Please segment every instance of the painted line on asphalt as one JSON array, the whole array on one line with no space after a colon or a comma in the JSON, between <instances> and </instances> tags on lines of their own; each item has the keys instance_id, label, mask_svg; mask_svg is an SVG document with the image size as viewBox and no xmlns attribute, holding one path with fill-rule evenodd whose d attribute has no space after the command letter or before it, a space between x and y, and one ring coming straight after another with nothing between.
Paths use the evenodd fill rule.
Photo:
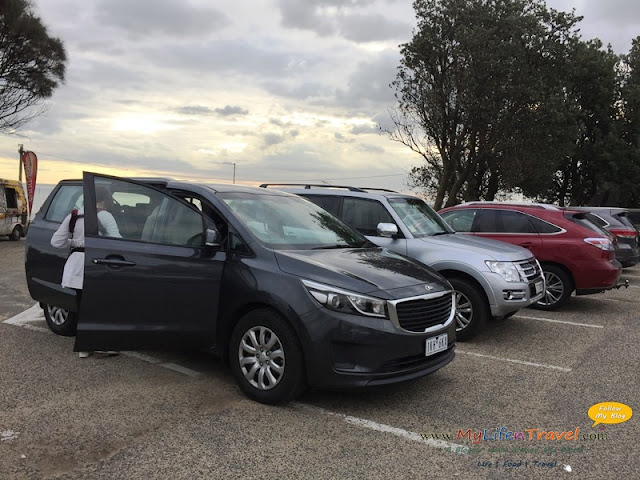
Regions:
<instances>
[{"instance_id":1,"label":"painted line on asphalt","mask_svg":"<svg viewBox=\"0 0 640 480\"><path fill-rule=\"evenodd\" d=\"M403 429L365 419L331 411L320 407L312 406L293 401L291 404L294 408L319 413L331 417L341 418L348 424L375 431L383 433L388 433L405 439L411 441L424 444L435 448L448 450L454 453L467 454L469 448L468 446L457 444L443 440L437 440L429 437L425 438L421 434Z\"/></svg>"},{"instance_id":2,"label":"painted line on asphalt","mask_svg":"<svg viewBox=\"0 0 640 480\"><path fill-rule=\"evenodd\" d=\"M485 358L523 365L562 371L563 372L570 372L573 370L570 368L562 367L558 366L543 364L532 362L514 359L512 359L471 352L462 351L456 348L456 354L462 354Z\"/></svg>"},{"instance_id":3,"label":"painted line on asphalt","mask_svg":"<svg viewBox=\"0 0 640 480\"><path fill-rule=\"evenodd\" d=\"M18 326L30 330L46 333L53 333L47 328L29 324L38 321L44 321L44 314L39 304L35 304L34 306L2 322L8 324ZM202 375L201 372L173 363L164 363L161 359L135 351L126 351L121 353L122 355L140 360L149 363L189 376L194 377Z\"/></svg>"},{"instance_id":4,"label":"painted line on asphalt","mask_svg":"<svg viewBox=\"0 0 640 480\"><path fill-rule=\"evenodd\" d=\"M567 321L556 320L540 317L536 317L524 316L516 314L514 317L517 318L532 320L563 324L586 327L595 328L604 328L604 325L596 325L580 323Z\"/></svg>"},{"instance_id":5,"label":"painted line on asphalt","mask_svg":"<svg viewBox=\"0 0 640 480\"><path fill-rule=\"evenodd\" d=\"M155 364L161 364L162 360L139 352L133 351L124 351L120 353L125 356L137 359L148 363Z\"/></svg>"},{"instance_id":6,"label":"painted line on asphalt","mask_svg":"<svg viewBox=\"0 0 640 480\"><path fill-rule=\"evenodd\" d=\"M26 326L28 323L43 320L44 316L43 312L39 304L35 304L35 305L24 311L4 321L3 323L19 326Z\"/></svg>"},{"instance_id":7,"label":"painted line on asphalt","mask_svg":"<svg viewBox=\"0 0 640 480\"><path fill-rule=\"evenodd\" d=\"M188 376L195 377L202 375L202 373L192 369L173 363L165 363L160 365L161 367L180 373Z\"/></svg>"}]
</instances>

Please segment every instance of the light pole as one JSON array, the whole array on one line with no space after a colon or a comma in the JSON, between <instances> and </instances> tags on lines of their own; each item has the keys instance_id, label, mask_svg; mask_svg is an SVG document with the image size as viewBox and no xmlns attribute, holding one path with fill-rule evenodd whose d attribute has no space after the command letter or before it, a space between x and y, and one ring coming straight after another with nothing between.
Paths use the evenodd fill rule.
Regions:
<instances>
[{"instance_id":1,"label":"light pole","mask_svg":"<svg viewBox=\"0 0 640 480\"><path fill-rule=\"evenodd\" d=\"M220 164L228 165L232 165L233 167L233 184L235 184L236 174L236 163L234 162L220 162Z\"/></svg>"},{"instance_id":2,"label":"light pole","mask_svg":"<svg viewBox=\"0 0 640 480\"><path fill-rule=\"evenodd\" d=\"M22 157L24 153L23 146L23 144L19 144L19 182L22 183Z\"/></svg>"}]
</instances>

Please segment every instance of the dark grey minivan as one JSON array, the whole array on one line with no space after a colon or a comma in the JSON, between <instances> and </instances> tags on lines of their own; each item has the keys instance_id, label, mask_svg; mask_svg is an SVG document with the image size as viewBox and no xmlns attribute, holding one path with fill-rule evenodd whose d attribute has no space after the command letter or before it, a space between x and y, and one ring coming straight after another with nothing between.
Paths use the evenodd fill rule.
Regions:
<instances>
[{"instance_id":1,"label":"dark grey minivan","mask_svg":"<svg viewBox=\"0 0 640 480\"><path fill-rule=\"evenodd\" d=\"M297 196L276 191L233 185L205 185L159 179L129 179L86 173L82 180L63 181L56 187L32 222L26 244L26 274L31 296L42 305L49 327L56 333L76 336L75 350L129 350L147 348L210 348L228 360L239 386L251 399L270 404L288 401L309 386L335 388L379 385L420 377L443 367L454 358L455 330L452 288L444 278L422 264L369 243L363 236L317 206ZM50 247L50 237L73 208L85 208L85 274L82 301L78 304L75 291L59 286L66 253ZM122 238L100 236L95 202L96 186L107 187L115 203L111 210Z\"/></svg>"}]
</instances>

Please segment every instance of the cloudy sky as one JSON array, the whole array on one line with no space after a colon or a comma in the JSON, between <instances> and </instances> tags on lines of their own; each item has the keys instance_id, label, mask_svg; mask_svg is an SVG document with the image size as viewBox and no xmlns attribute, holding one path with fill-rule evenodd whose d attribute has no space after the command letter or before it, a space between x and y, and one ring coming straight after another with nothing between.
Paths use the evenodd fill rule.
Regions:
<instances>
[{"instance_id":1,"label":"cloudy sky","mask_svg":"<svg viewBox=\"0 0 640 480\"><path fill-rule=\"evenodd\" d=\"M119 175L161 176L210 182L232 181L234 165L237 183L282 182L329 182L406 190L406 172L421 161L406 148L379 133L377 126L387 124L387 110L394 106L393 92L389 87L399 63L399 44L410 41L415 22L411 0L33 0L35 8L52 35L62 39L68 54L67 79L48 102L48 113L22 128L20 137L0 134L0 178L17 178L18 143L39 155L38 183L54 183L63 178L79 177L83 169ZM547 0L548 6L567 11L573 8L584 17L581 27L583 38L599 38L619 53L627 53L634 37L640 35L640 3L636 0Z\"/></svg>"}]
</instances>

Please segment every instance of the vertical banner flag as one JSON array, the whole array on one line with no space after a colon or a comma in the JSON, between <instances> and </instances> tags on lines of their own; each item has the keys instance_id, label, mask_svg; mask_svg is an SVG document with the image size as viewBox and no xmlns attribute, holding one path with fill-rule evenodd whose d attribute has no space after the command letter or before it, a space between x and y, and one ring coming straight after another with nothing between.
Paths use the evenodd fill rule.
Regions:
<instances>
[{"instance_id":1,"label":"vertical banner flag","mask_svg":"<svg viewBox=\"0 0 640 480\"><path fill-rule=\"evenodd\" d=\"M29 213L31 213L33 200L35 192L36 181L37 173L37 157L35 153L31 151L25 151L22 156L22 161L24 166L25 176L27 186L27 190L29 209Z\"/></svg>"}]
</instances>

